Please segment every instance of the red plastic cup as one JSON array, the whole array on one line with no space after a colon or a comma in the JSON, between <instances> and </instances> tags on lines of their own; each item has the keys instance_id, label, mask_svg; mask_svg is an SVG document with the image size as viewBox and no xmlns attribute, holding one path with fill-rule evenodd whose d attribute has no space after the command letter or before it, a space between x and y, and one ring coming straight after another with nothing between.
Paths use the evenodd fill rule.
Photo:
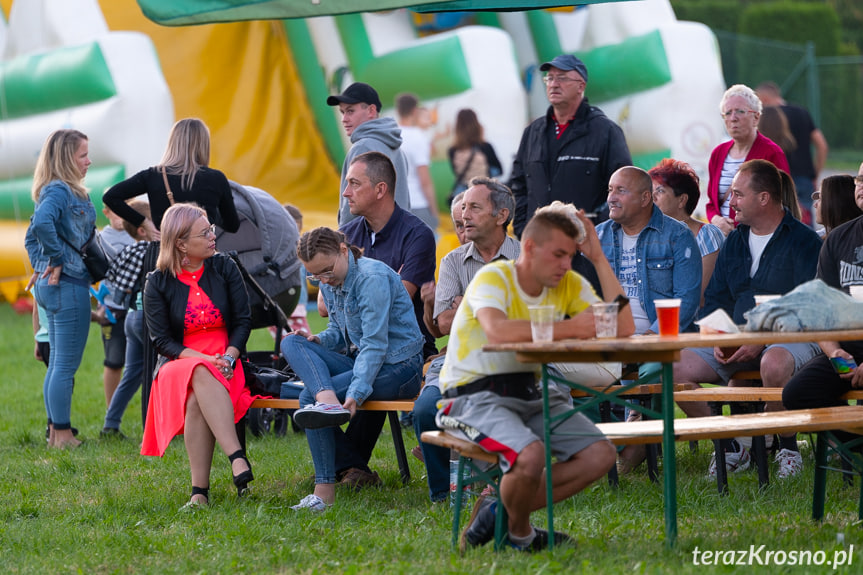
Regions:
<instances>
[{"instance_id":1,"label":"red plastic cup","mask_svg":"<svg viewBox=\"0 0 863 575\"><path fill-rule=\"evenodd\" d=\"M681 300L677 298L671 299L659 299L654 301L659 324L659 334L662 336L677 336L679 333L679 312Z\"/></svg>"}]
</instances>

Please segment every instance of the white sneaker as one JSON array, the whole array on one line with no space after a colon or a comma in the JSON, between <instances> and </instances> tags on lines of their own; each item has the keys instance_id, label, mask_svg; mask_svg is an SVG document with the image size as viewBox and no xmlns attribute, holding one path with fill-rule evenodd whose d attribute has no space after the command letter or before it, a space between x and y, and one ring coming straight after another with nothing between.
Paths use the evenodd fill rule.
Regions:
<instances>
[{"instance_id":1,"label":"white sneaker","mask_svg":"<svg viewBox=\"0 0 863 575\"><path fill-rule=\"evenodd\" d=\"M303 498L297 505L291 506L291 510L300 510L307 509L316 512L324 512L329 506L321 498L314 494L310 494Z\"/></svg>"},{"instance_id":2,"label":"white sneaker","mask_svg":"<svg viewBox=\"0 0 863 575\"><path fill-rule=\"evenodd\" d=\"M726 470L727 473L734 473L748 469L750 465L750 458L749 451L745 448L741 446L740 451L734 452L725 452ZM711 459L708 471L708 475L711 479L716 477L716 457L715 453L711 457Z\"/></svg>"},{"instance_id":3,"label":"white sneaker","mask_svg":"<svg viewBox=\"0 0 863 575\"><path fill-rule=\"evenodd\" d=\"M350 420L350 412L338 404L329 404L317 402L315 404L304 407L296 411L293 416L294 420L300 427L308 429L315 429L329 427L338 427Z\"/></svg>"},{"instance_id":4,"label":"white sneaker","mask_svg":"<svg viewBox=\"0 0 863 575\"><path fill-rule=\"evenodd\" d=\"M793 476L800 472L803 468L803 461L800 452L782 448L775 456L775 461L779 464L779 468L777 472L777 478L781 479Z\"/></svg>"}]
</instances>

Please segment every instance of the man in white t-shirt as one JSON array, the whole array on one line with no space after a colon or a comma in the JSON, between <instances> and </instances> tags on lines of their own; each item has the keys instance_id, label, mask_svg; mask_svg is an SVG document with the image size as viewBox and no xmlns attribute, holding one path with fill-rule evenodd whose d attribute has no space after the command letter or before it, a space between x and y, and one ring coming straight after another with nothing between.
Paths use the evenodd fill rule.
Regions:
<instances>
[{"instance_id":1,"label":"man in white t-shirt","mask_svg":"<svg viewBox=\"0 0 863 575\"><path fill-rule=\"evenodd\" d=\"M782 206L782 186L790 185L791 179L767 160L749 160L742 165L733 180L730 193L731 203L738 225L729 235L720 250L712 277L705 291L705 303L702 316L721 308L739 325L746 323L744 313L755 306L754 295L784 294L815 276L821 241L815 232L797 220ZM784 387L793 374L820 351L815 343L802 343L765 346L748 345L736 348L692 348L682 350L680 361L674 365L674 381L678 383L713 383L727 385L735 372L759 370L763 387ZM802 459L797 448L796 433L780 437L778 477L785 478L802 470ZM750 461L749 453L733 439L721 440L726 460L726 470L734 472L748 468ZM706 403L680 403L680 407L691 417L710 415ZM778 411L783 409L780 401L766 404L766 411ZM715 458L709 467L709 475L716 475Z\"/></svg>"},{"instance_id":2,"label":"man in white t-shirt","mask_svg":"<svg viewBox=\"0 0 863 575\"><path fill-rule=\"evenodd\" d=\"M431 149L431 142L423 129L418 126L419 102L415 95L405 93L396 97L395 104L402 140L401 148L407 159L408 166L407 181L410 197L410 211L421 219L433 230L437 229L439 216L435 192L429 169Z\"/></svg>"},{"instance_id":3,"label":"man in white t-shirt","mask_svg":"<svg viewBox=\"0 0 863 575\"><path fill-rule=\"evenodd\" d=\"M554 322L554 339L595 337L594 319L588 307L599 300L589 282L571 270L571 260L578 249L595 265L604 295L609 301L624 293L603 254L593 227L582 211L577 213L573 205L556 202L539 209L523 230L519 259L490 262L480 269L469 284L453 320L447 352L440 380L444 403L437 416L438 427L456 433L497 455L504 474L501 483L501 500L508 517L507 543L515 549L529 551L544 549L551 535L560 544L571 540L562 533L551 534L530 525L530 513L545 506L542 398L538 382L540 365L520 363L514 353L483 351L485 343L524 342L532 340L528 305L553 305L560 320ZM614 448L582 413L561 421L552 437L550 447L557 459L551 471L555 476L554 499L558 501L578 493L607 472L615 462ZM493 538L497 504L492 498L479 498L462 537L462 548L483 545ZM551 417L570 409L569 394L557 386L548 386ZM628 307L618 314L618 334L625 337L633 333L634 325Z\"/></svg>"}]
</instances>

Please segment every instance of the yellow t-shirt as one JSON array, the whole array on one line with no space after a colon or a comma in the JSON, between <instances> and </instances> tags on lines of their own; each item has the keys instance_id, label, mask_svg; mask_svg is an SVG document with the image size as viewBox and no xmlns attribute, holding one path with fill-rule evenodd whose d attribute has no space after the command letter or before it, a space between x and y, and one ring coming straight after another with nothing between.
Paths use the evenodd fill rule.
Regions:
<instances>
[{"instance_id":1,"label":"yellow t-shirt","mask_svg":"<svg viewBox=\"0 0 863 575\"><path fill-rule=\"evenodd\" d=\"M444 365L440 374L440 383L442 391L469 383L482 377L495 374L535 371L539 374L540 365L519 362L511 352L486 352L481 349L489 341L476 316L476 311L483 308L492 308L502 310L509 319L529 319L528 305L554 305L557 319L572 317L600 300L587 280L573 271L568 272L555 288L544 288L539 296L533 297L524 293L517 282L514 261L499 261L485 265L475 276L467 288L453 321Z\"/></svg>"}]
</instances>

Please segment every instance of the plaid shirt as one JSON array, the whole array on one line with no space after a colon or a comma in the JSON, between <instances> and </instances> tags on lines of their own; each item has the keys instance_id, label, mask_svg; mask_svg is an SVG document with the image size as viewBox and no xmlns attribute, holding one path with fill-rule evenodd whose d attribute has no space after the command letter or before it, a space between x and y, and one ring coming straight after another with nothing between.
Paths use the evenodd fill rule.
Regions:
<instances>
[{"instance_id":1,"label":"plaid shirt","mask_svg":"<svg viewBox=\"0 0 863 575\"><path fill-rule=\"evenodd\" d=\"M143 260L149 246L150 242L146 241L140 241L135 244L127 246L120 252L112 262L106 277L115 288L114 301L126 308L132 307L133 298L142 287L142 274Z\"/></svg>"}]
</instances>

